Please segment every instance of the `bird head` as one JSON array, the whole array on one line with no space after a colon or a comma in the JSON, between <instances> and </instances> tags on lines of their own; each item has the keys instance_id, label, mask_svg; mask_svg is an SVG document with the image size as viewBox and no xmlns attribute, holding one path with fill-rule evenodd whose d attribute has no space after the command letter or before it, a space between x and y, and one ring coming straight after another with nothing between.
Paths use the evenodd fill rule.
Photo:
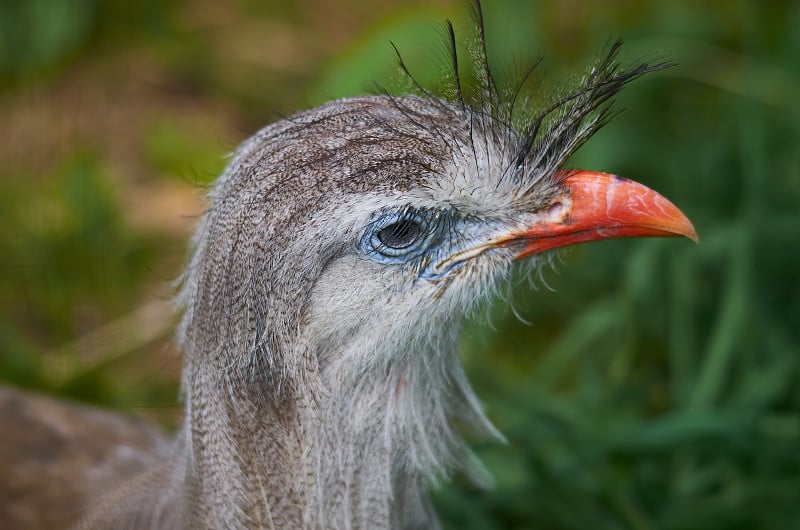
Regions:
<instances>
[{"instance_id":1,"label":"bird head","mask_svg":"<svg viewBox=\"0 0 800 530\"><path fill-rule=\"evenodd\" d=\"M179 336L186 354L184 388L189 395L215 388L234 402L250 395L277 410L321 408L328 428L339 429L338 440L358 438L365 431L391 434L385 440L413 440L429 456L407 456L402 465L424 471L458 446L448 426L457 415L490 429L464 376L455 347L460 321L503 283L517 264L534 267L559 247L607 238L649 236L697 236L690 222L671 202L642 184L606 173L562 168L567 158L611 117L609 101L627 82L665 65L623 67L616 59L618 43L596 61L575 90L534 111L497 88L486 63L477 96L470 98L461 91L454 45L455 98L440 98L420 87L417 95L398 97L380 95L339 100L282 120L259 131L241 146L209 195L209 207L197 232L194 255L183 279L181 302L185 310Z\"/></svg>"},{"instance_id":2,"label":"bird head","mask_svg":"<svg viewBox=\"0 0 800 530\"><path fill-rule=\"evenodd\" d=\"M426 92L418 96L393 97L386 95L339 100L268 126L248 140L239 150L209 196L211 205L197 234L195 255L185 278L183 302L187 309L182 330L190 350L200 345L208 353L222 354L226 369L243 368L252 378L266 377L278 388L281 377L294 373L298 359L278 358L300 340L314 351L314 358L302 358L324 371L342 363L352 367L392 361L392 352L406 352L397 344L432 340L494 290L516 262L541 263L542 252L577 243L617 237L680 236L698 239L689 220L667 199L642 184L608 173L562 169L563 161L607 120L609 107L599 108L628 81L662 65L623 69L614 61L617 45L589 71L585 85L522 125L514 124L513 108L504 108L489 95L480 107L437 98ZM351 350L364 359L345 358L340 352Z\"/></svg>"}]
</instances>

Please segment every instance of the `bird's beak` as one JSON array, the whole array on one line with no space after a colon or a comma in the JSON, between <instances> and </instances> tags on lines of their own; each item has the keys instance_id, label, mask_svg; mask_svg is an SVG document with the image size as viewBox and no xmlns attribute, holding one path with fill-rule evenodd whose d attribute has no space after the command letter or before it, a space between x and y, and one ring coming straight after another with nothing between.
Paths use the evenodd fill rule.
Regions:
<instances>
[{"instance_id":1,"label":"bird's beak","mask_svg":"<svg viewBox=\"0 0 800 530\"><path fill-rule=\"evenodd\" d=\"M611 174L581 170L562 171L557 177L566 190L554 200L546 212L528 228L506 234L499 241L495 240L495 246L520 245L522 249L516 257L522 258L547 250L578 243L603 239L631 237L671 237L684 236L698 243L698 238L694 228L686 216L666 198L642 184Z\"/></svg>"},{"instance_id":2,"label":"bird's beak","mask_svg":"<svg viewBox=\"0 0 800 530\"><path fill-rule=\"evenodd\" d=\"M561 171L555 178L563 185L563 192L557 195L546 210L536 213L527 227L499 234L484 242L457 252L436 263L432 269L434 278L444 274L453 267L494 248L511 247L520 249L515 257L519 259L544 251L568 245L604 239L634 237L672 237L685 236L698 243L698 238L694 228L686 216L668 200L653 190L639 183L611 174L581 170Z\"/></svg>"}]
</instances>

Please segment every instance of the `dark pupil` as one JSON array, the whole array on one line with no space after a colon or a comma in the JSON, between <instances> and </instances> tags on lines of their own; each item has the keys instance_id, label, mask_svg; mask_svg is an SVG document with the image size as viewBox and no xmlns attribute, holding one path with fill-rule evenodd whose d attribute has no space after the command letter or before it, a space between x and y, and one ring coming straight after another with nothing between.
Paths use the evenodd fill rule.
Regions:
<instances>
[{"instance_id":1,"label":"dark pupil","mask_svg":"<svg viewBox=\"0 0 800 530\"><path fill-rule=\"evenodd\" d=\"M402 220L384 228L378 232L377 236L381 243L389 247L397 249L405 248L413 244L418 238L421 232L421 227L417 222L410 220Z\"/></svg>"}]
</instances>

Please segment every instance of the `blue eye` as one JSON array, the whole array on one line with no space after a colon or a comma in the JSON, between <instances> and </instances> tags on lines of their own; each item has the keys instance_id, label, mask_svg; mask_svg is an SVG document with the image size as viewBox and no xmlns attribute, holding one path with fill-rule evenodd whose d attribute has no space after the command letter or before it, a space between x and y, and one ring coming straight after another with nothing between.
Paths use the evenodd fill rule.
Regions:
<instances>
[{"instance_id":1,"label":"blue eye","mask_svg":"<svg viewBox=\"0 0 800 530\"><path fill-rule=\"evenodd\" d=\"M421 212L407 207L401 211L383 215L370 224L363 237L360 245L363 251L379 261L390 262L402 262L408 259L418 256L427 249L436 230L435 216L429 215L429 212Z\"/></svg>"}]
</instances>

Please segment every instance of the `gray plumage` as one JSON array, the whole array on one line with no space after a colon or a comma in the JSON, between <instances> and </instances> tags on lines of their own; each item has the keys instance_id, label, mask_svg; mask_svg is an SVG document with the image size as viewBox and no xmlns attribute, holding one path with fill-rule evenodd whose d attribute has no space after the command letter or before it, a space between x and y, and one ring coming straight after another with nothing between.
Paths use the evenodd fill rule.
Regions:
<instances>
[{"instance_id":1,"label":"gray plumage","mask_svg":"<svg viewBox=\"0 0 800 530\"><path fill-rule=\"evenodd\" d=\"M609 110L601 106L628 81L661 65L622 69L615 61L616 45L588 71L579 89L541 111L531 111L523 97L502 96L481 53L479 91L467 98L456 75L452 101L422 91L411 97L372 96L340 100L280 121L259 131L239 148L209 194L209 206L197 230L191 261L180 281L179 307L184 314L177 337L185 355L182 388L186 411L181 433L169 449L160 448L139 472L115 480L77 525L81 528L429 528L438 526L425 490L429 481L459 470L480 478L480 470L454 427L462 424L500 438L482 411L460 364L456 343L462 318L505 281L519 249L506 245L455 260L461 249L494 233L530 224L563 188L555 176L563 161L605 121ZM412 211L422 216L437 244L407 259L387 258L375 244L375 222Z\"/></svg>"}]
</instances>

